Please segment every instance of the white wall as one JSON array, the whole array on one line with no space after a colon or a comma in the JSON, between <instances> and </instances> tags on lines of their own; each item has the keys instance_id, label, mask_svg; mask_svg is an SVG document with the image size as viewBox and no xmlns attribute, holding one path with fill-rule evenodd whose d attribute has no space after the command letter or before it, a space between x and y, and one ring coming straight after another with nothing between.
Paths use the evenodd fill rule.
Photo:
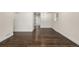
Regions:
<instances>
[{"instance_id":1,"label":"white wall","mask_svg":"<svg viewBox=\"0 0 79 59\"><path fill-rule=\"evenodd\" d=\"M32 32L34 28L34 17L33 12L20 12L16 13L15 19L15 23L14 30L16 32ZM51 28L51 22L53 19L51 18L53 18L51 13L41 13L41 28ZM38 18L38 20L39 20L39 19Z\"/></svg>"},{"instance_id":2,"label":"white wall","mask_svg":"<svg viewBox=\"0 0 79 59\"><path fill-rule=\"evenodd\" d=\"M34 22L33 20L35 19L32 17L34 17L32 12L19 12L17 14L16 12L15 21L14 31L17 32L32 32L34 28L33 24L34 25L33 21Z\"/></svg>"},{"instance_id":3,"label":"white wall","mask_svg":"<svg viewBox=\"0 0 79 59\"><path fill-rule=\"evenodd\" d=\"M52 13L50 13L42 12L41 15L41 21L40 25L41 23L41 28L51 28L51 26L52 22L50 22L54 19L51 18L53 18Z\"/></svg>"},{"instance_id":4,"label":"white wall","mask_svg":"<svg viewBox=\"0 0 79 59\"><path fill-rule=\"evenodd\" d=\"M0 12L0 42L8 38L13 35L13 23L14 13L10 12Z\"/></svg>"},{"instance_id":5,"label":"white wall","mask_svg":"<svg viewBox=\"0 0 79 59\"><path fill-rule=\"evenodd\" d=\"M78 13L74 12L61 12L63 13L59 13L59 19L56 21L53 20L52 23L52 28L56 30L58 32L65 36L74 42L78 44L79 44L79 13L77 12ZM54 19L56 19L55 17Z\"/></svg>"}]
</instances>

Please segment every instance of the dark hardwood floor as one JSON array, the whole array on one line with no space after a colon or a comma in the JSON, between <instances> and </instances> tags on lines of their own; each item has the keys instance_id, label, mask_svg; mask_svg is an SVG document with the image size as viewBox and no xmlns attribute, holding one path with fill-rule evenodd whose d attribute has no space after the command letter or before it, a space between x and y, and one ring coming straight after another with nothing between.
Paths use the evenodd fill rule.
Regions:
<instances>
[{"instance_id":1,"label":"dark hardwood floor","mask_svg":"<svg viewBox=\"0 0 79 59\"><path fill-rule=\"evenodd\" d=\"M13 34L15 35L6 40L0 43L0 47L78 47L78 45L66 38L52 29L43 28L41 29L40 29L36 31L32 32L34 33L28 32L16 32Z\"/></svg>"}]
</instances>

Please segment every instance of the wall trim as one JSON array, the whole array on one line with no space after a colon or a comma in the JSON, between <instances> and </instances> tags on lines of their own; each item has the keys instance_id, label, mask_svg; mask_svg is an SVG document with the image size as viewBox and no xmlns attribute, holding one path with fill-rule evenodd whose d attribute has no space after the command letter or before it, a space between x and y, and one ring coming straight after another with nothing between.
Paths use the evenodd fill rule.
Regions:
<instances>
[{"instance_id":1,"label":"wall trim","mask_svg":"<svg viewBox=\"0 0 79 59\"><path fill-rule=\"evenodd\" d=\"M40 28L51 28L53 26L49 25L51 26L44 26L40 25Z\"/></svg>"},{"instance_id":2,"label":"wall trim","mask_svg":"<svg viewBox=\"0 0 79 59\"><path fill-rule=\"evenodd\" d=\"M71 40L72 38L69 37L63 33L59 32L57 29L53 28L51 28L62 35L70 40L76 44L79 45L79 41Z\"/></svg>"},{"instance_id":3,"label":"wall trim","mask_svg":"<svg viewBox=\"0 0 79 59\"><path fill-rule=\"evenodd\" d=\"M13 31L15 32L33 32L34 28L27 28L29 29L25 28L18 28Z\"/></svg>"},{"instance_id":4,"label":"wall trim","mask_svg":"<svg viewBox=\"0 0 79 59\"><path fill-rule=\"evenodd\" d=\"M13 37L13 32L10 32L12 33L8 33L10 34L6 36L5 35L1 37L0 38L0 42L1 42L11 37L12 35Z\"/></svg>"}]
</instances>

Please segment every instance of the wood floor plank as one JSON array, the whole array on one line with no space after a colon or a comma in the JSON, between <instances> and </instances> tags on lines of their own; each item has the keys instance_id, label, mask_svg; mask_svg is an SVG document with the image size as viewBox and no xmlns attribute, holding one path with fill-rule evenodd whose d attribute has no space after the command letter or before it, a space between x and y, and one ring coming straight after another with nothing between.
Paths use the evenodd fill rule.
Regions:
<instances>
[{"instance_id":1,"label":"wood floor plank","mask_svg":"<svg viewBox=\"0 0 79 59\"><path fill-rule=\"evenodd\" d=\"M34 33L28 32L16 32L13 34L15 35L6 40L0 43L0 47L78 47L78 45L68 39L55 31L53 29L49 28L42 28L37 31L32 32Z\"/></svg>"}]
</instances>

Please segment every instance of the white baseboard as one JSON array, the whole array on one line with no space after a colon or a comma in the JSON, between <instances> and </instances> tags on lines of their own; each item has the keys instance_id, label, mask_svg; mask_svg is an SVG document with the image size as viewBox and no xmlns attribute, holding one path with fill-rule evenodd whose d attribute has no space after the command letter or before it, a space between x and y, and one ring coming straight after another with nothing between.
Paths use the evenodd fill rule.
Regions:
<instances>
[{"instance_id":1,"label":"white baseboard","mask_svg":"<svg viewBox=\"0 0 79 59\"><path fill-rule=\"evenodd\" d=\"M35 29L31 28L27 28L29 29L25 28L18 28L13 31L15 32L31 32Z\"/></svg>"},{"instance_id":2,"label":"white baseboard","mask_svg":"<svg viewBox=\"0 0 79 59\"><path fill-rule=\"evenodd\" d=\"M78 45L79 45L79 41L77 41L70 37L61 32L54 28L51 28L54 30L67 38Z\"/></svg>"},{"instance_id":3,"label":"white baseboard","mask_svg":"<svg viewBox=\"0 0 79 59\"><path fill-rule=\"evenodd\" d=\"M51 26L40 26L40 28L51 28Z\"/></svg>"},{"instance_id":4,"label":"white baseboard","mask_svg":"<svg viewBox=\"0 0 79 59\"><path fill-rule=\"evenodd\" d=\"M0 42L1 42L11 37L12 35L13 37L13 32L9 33L8 35L6 34L3 35L5 36L0 37Z\"/></svg>"}]
</instances>

